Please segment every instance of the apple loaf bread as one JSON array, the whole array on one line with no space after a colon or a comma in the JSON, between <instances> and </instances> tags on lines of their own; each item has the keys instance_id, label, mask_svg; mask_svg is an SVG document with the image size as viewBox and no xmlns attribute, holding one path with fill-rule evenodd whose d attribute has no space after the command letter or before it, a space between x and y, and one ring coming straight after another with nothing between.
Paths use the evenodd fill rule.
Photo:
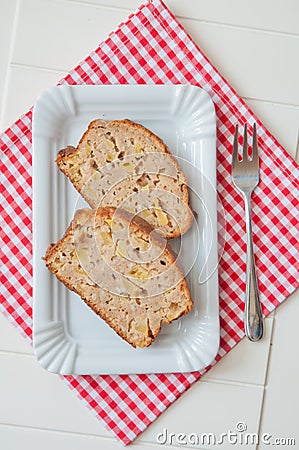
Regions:
<instances>
[{"instance_id":1,"label":"apple loaf bread","mask_svg":"<svg viewBox=\"0 0 299 450\"><path fill-rule=\"evenodd\" d=\"M168 238L179 236L187 231L191 223L191 211L188 205L188 194L186 178L179 165L160 138L141 125L125 119L106 122L101 120L93 120L82 137L77 147L68 147L60 151L56 160L58 167L69 179L93 209L103 206L110 206L119 207L139 215Z\"/></svg>"},{"instance_id":2,"label":"apple loaf bread","mask_svg":"<svg viewBox=\"0 0 299 450\"><path fill-rule=\"evenodd\" d=\"M44 260L49 270L70 289L78 294L91 309L110 325L117 334L134 347L145 347L150 345L157 336L163 323L169 323L186 313L193 307L189 291L181 270L169 245L159 232L153 231L149 224L141 218L126 211L109 207L102 207L95 210L86 208L77 211L71 223L62 239L48 247Z\"/></svg>"}]
</instances>

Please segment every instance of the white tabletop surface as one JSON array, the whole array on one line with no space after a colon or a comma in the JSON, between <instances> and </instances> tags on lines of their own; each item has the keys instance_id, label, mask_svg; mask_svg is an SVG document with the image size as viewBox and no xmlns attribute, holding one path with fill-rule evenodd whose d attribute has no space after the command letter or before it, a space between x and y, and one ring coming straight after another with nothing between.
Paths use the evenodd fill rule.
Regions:
<instances>
[{"instance_id":1,"label":"white tabletop surface","mask_svg":"<svg viewBox=\"0 0 299 450\"><path fill-rule=\"evenodd\" d=\"M236 422L246 422L248 432L272 434L271 443L277 438L294 438L297 443L278 446L285 448L299 448L299 389L298 385L299 295L297 290L276 312L266 319L266 336L262 342L253 344L244 340L199 382L195 384L130 446L135 449L154 450L164 448L157 441L157 435L165 430L175 435L168 448L195 448L192 444L182 445L177 440L178 433L214 433L218 436L230 430L236 431ZM227 0L165 0L167 4L206 54L292 156L299 159L298 142L299 102L298 71L299 39L299 0ZM103 40L141 1L133 0L0 0L0 130L4 130L33 104L38 94L45 88L54 84ZM122 447L117 441L58 377L40 368L34 357L30 346L4 317L0 314L0 450L70 449L74 450L115 449ZM245 449L256 445L223 445L215 447L206 445L201 448ZM258 449L268 449L269 445L261 443Z\"/></svg>"}]
</instances>

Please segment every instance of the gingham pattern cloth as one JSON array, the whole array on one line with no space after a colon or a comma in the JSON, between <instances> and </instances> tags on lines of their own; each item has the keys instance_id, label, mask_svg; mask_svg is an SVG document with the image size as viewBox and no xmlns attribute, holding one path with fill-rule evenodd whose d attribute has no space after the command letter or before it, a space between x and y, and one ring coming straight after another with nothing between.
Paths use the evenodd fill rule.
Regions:
<instances>
[{"instance_id":1,"label":"gingham pattern cloth","mask_svg":"<svg viewBox=\"0 0 299 450\"><path fill-rule=\"evenodd\" d=\"M230 173L232 140L235 124L244 125L247 121L251 137L253 123L257 121L261 159L261 181L253 196L253 224L257 269L263 311L266 316L298 287L298 265L299 257L298 234L298 191L299 168L286 152L212 65L172 14L160 0L154 0L143 5L124 22L94 51L59 83L77 84L154 83L192 84L204 88L211 96L215 105L217 117L218 193L225 211L225 221L220 221L219 236L225 243L219 267L221 340L219 352L213 364L220 359L244 337L242 318L245 283L245 229L243 205L240 195L232 188ZM32 237L31 120L31 109L10 127L0 138L2 153L2 198L1 203L3 247L2 252L4 290L1 302L1 310L31 342L32 335ZM84 402L124 444L128 444L139 434L203 374L197 373L111 376L72 376L62 377Z\"/></svg>"}]
</instances>

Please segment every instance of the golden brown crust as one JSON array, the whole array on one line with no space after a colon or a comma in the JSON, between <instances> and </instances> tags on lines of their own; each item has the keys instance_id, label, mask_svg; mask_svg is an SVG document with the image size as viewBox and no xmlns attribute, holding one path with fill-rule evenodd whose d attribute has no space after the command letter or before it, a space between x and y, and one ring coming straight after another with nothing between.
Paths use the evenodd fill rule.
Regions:
<instances>
[{"instance_id":1,"label":"golden brown crust","mask_svg":"<svg viewBox=\"0 0 299 450\"><path fill-rule=\"evenodd\" d=\"M77 149L75 147L71 146L67 146L67 147L59 151L56 161L61 158L68 157L75 153Z\"/></svg>"}]
</instances>

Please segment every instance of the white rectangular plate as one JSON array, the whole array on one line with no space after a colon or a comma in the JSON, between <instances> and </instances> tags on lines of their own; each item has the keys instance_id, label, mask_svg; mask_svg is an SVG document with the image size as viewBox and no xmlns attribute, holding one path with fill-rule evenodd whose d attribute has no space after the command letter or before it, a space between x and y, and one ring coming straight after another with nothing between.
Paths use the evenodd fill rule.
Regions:
<instances>
[{"instance_id":1,"label":"white rectangular plate","mask_svg":"<svg viewBox=\"0 0 299 450\"><path fill-rule=\"evenodd\" d=\"M51 372L63 374L108 374L178 372L201 370L213 361L218 349L219 337L217 231L216 166L216 124L214 106L208 94L200 88L189 85L125 85L75 86L63 85L46 90L38 99L33 112L33 269L34 284L33 337L35 354L41 365ZM74 214L79 195L68 180L57 168L55 159L59 150L69 145L75 146L91 121L97 118L106 120L127 118L142 124L161 137L178 160L188 179L191 207L197 213L191 229L181 239L180 258L194 303L194 308L188 315L163 327L159 336L149 348L135 349L124 341L75 294L71 292L48 271L42 259L49 244L60 239ZM172 244L177 251L178 241L172 240Z\"/></svg>"}]
</instances>

